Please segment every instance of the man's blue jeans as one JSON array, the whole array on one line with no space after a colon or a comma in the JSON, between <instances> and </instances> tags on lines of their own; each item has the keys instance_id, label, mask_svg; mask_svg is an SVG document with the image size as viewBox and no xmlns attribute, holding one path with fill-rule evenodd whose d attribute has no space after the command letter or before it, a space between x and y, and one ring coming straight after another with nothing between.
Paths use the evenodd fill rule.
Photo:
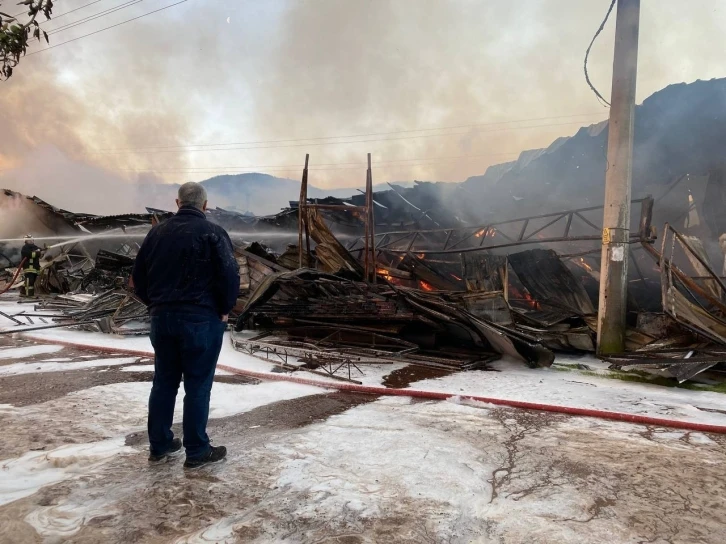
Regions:
<instances>
[{"instance_id":1,"label":"man's blue jeans","mask_svg":"<svg viewBox=\"0 0 726 544\"><path fill-rule=\"evenodd\" d=\"M210 448L206 428L208 419L210 395L216 366L221 348L226 325L216 316L205 313L186 313L170 311L163 311L151 318L151 340L155 353L155 372L149 402L148 430L151 454L160 455L169 450L174 436L171 429L177 392L183 375L185 392L183 418L183 442L188 459L197 459L207 454Z\"/></svg>"}]
</instances>

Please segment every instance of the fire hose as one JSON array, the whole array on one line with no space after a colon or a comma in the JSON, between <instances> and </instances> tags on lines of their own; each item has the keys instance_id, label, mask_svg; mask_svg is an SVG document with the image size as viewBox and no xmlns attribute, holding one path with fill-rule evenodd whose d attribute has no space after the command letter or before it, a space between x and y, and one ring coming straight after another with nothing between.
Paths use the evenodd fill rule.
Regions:
<instances>
[{"instance_id":1,"label":"fire hose","mask_svg":"<svg viewBox=\"0 0 726 544\"><path fill-rule=\"evenodd\" d=\"M16 270L15 274L9 284L1 291L0 290L0 295L1 295L7 292L12 286L15 282L21 271L23 266L27 259L23 258L18 266L17 270Z\"/></svg>"},{"instance_id":2,"label":"fire hose","mask_svg":"<svg viewBox=\"0 0 726 544\"><path fill-rule=\"evenodd\" d=\"M709 433L726 434L726 426L668 419L642 415L594 409L564 406L470 395L459 395L450 393L409 389L399 389L343 383L321 381L280 374L275 374L243 370L218 363L217 368L239 375L269 381L284 381L335 390L384 396L402 396L434 400L446 400L458 398L464 401L473 401L521 409L559 413L583 417L590 417L615 421ZM154 358L154 351L134 350L104 346L98 346L58 340L24 334L26 338L42 342L104 353Z\"/></svg>"}]
</instances>

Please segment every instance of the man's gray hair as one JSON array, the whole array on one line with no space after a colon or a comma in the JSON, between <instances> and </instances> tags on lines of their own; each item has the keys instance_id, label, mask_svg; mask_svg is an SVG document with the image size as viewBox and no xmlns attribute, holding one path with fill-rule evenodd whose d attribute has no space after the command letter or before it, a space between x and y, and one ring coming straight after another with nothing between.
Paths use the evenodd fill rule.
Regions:
<instances>
[{"instance_id":1,"label":"man's gray hair","mask_svg":"<svg viewBox=\"0 0 726 544\"><path fill-rule=\"evenodd\" d=\"M190 206L202 210L204 204L207 200L207 193L205 189L201 184L194 182L188 182L180 186L178 193L179 206Z\"/></svg>"}]
</instances>

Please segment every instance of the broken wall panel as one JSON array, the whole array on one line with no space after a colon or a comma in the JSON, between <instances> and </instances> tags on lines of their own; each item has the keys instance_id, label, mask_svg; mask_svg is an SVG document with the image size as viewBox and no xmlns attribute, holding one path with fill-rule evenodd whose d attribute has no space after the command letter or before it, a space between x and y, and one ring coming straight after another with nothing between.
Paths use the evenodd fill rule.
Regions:
<instances>
[{"instance_id":1,"label":"broken wall panel","mask_svg":"<svg viewBox=\"0 0 726 544\"><path fill-rule=\"evenodd\" d=\"M562 262L559 257L553 250L533 249L508 255L509 263L521 282L537 301L571 311L580 316L595 313L595 309L582 284Z\"/></svg>"},{"instance_id":2,"label":"broken wall panel","mask_svg":"<svg viewBox=\"0 0 726 544\"><path fill-rule=\"evenodd\" d=\"M322 271L330 273L345 273L358 278L363 278L364 270L359 263L337 239L328 228L318 210L314 208L306 207L304 211L309 229L310 237L316 242L316 255L322 266Z\"/></svg>"},{"instance_id":3,"label":"broken wall panel","mask_svg":"<svg viewBox=\"0 0 726 544\"><path fill-rule=\"evenodd\" d=\"M688 248L685 252L687 257L697 276L705 278L710 274L709 268L711 268L708 255L701 240L696 235L681 235L683 239L687 244ZM704 287L716 298L720 300L724 300L724 294L717 279L703 279Z\"/></svg>"},{"instance_id":4,"label":"broken wall panel","mask_svg":"<svg viewBox=\"0 0 726 544\"><path fill-rule=\"evenodd\" d=\"M470 253L461 255L462 269L464 279L467 291L478 291L491 292L495 291L506 292L507 280L507 257L502 255L494 255L487 253Z\"/></svg>"},{"instance_id":5,"label":"broken wall panel","mask_svg":"<svg viewBox=\"0 0 726 544\"><path fill-rule=\"evenodd\" d=\"M460 300L463 307L473 315L482 319L503 325L513 325L512 313L502 291L496 292L472 292L461 295Z\"/></svg>"}]
</instances>

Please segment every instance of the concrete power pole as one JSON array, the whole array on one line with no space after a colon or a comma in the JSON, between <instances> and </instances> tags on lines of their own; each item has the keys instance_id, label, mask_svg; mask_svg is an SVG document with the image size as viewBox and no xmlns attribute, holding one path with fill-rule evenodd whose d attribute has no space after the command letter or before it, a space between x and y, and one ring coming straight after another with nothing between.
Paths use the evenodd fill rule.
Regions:
<instances>
[{"instance_id":1,"label":"concrete power pole","mask_svg":"<svg viewBox=\"0 0 726 544\"><path fill-rule=\"evenodd\" d=\"M605 354L624 351L625 344L630 217L634 119L640 10L640 0L618 0L617 11L610 115L609 122L604 214L598 324L598 353Z\"/></svg>"}]
</instances>

